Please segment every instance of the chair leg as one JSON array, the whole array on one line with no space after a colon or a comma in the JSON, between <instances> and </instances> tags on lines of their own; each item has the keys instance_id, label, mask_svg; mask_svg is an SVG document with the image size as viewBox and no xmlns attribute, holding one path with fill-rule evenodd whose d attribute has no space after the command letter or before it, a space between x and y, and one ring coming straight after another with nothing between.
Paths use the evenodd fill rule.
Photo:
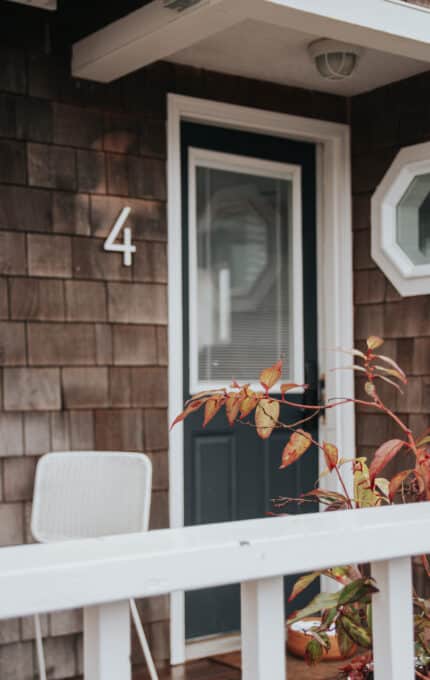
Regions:
<instances>
[{"instance_id":1,"label":"chair leg","mask_svg":"<svg viewBox=\"0 0 430 680\"><path fill-rule=\"evenodd\" d=\"M43 646L41 625L39 616L36 613L34 616L34 621L36 640L36 645L37 655L39 670L39 680L46 680L46 670L44 654Z\"/></svg>"},{"instance_id":2,"label":"chair leg","mask_svg":"<svg viewBox=\"0 0 430 680\"><path fill-rule=\"evenodd\" d=\"M146 661L150 676L151 680L158 680L158 675L156 669L150 650L138 612L135 600L130 598L130 608L132 617L143 653Z\"/></svg>"}]
</instances>

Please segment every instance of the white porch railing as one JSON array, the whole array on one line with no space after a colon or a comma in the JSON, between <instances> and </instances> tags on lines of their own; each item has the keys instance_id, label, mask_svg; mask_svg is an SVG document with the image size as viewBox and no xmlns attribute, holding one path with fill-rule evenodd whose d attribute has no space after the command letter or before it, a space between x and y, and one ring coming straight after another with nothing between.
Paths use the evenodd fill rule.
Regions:
<instances>
[{"instance_id":1,"label":"white porch railing","mask_svg":"<svg viewBox=\"0 0 430 680\"><path fill-rule=\"evenodd\" d=\"M374 598L374 647L376 680L414 680L414 659L411 566L409 556L430 552L430 502L392 507L268 519L169 530L48 545L19 546L0 550L0 619L84 606L84 670L86 680L129 680L131 676L128 598L161 594L240 582L242 598L242 644L244 680L286 680L285 660L283 575L357 562L370 562L380 591Z\"/></svg>"}]
</instances>

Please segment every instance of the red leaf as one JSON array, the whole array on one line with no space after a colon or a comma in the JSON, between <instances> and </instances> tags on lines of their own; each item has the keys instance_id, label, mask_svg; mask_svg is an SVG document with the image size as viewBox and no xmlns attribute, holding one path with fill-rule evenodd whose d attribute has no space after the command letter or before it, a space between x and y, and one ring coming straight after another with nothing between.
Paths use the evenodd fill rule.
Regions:
<instances>
[{"instance_id":1,"label":"red leaf","mask_svg":"<svg viewBox=\"0 0 430 680\"><path fill-rule=\"evenodd\" d=\"M426 555L422 555L421 558L422 563L426 572L427 576L430 577L430 564L427 556Z\"/></svg>"},{"instance_id":2,"label":"red leaf","mask_svg":"<svg viewBox=\"0 0 430 680\"><path fill-rule=\"evenodd\" d=\"M230 393L227 398L225 407L227 419L232 427L238 417L239 413L242 396L241 394L234 393Z\"/></svg>"},{"instance_id":3,"label":"red leaf","mask_svg":"<svg viewBox=\"0 0 430 680\"><path fill-rule=\"evenodd\" d=\"M407 478L414 470L406 470L398 473L390 480L389 491L389 497L392 502L397 492Z\"/></svg>"},{"instance_id":4,"label":"red leaf","mask_svg":"<svg viewBox=\"0 0 430 680\"><path fill-rule=\"evenodd\" d=\"M219 411L225 401L225 396L215 396L217 397L212 397L207 400L205 405L205 409L203 427L205 427L215 416Z\"/></svg>"},{"instance_id":5,"label":"red leaf","mask_svg":"<svg viewBox=\"0 0 430 680\"><path fill-rule=\"evenodd\" d=\"M399 385L389 378L388 377L377 374L375 374L374 379L378 378L396 388L402 395L403 393Z\"/></svg>"},{"instance_id":6,"label":"red leaf","mask_svg":"<svg viewBox=\"0 0 430 680\"><path fill-rule=\"evenodd\" d=\"M284 449L282 455L282 460L280 469L286 468L300 458L310 447L312 443L311 436L306 432L300 429L294 432Z\"/></svg>"},{"instance_id":7,"label":"red leaf","mask_svg":"<svg viewBox=\"0 0 430 680\"><path fill-rule=\"evenodd\" d=\"M256 408L255 415L255 421L257 428L257 434L262 440L269 438L278 422L280 410L280 405L278 401L266 398L260 400Z\"/></svg>"},{"instance_id":8,"label":"red leaf","mask_svg":"<svg viewBox=\"0 0 430 680\"><path fill-rule=\"evenodd\" d=\"M171 425L170 430L178 423L184 420L187 416L196 411L202 406L205 400L199 399L200 400L191 401L186 408L182 413L178 415Z\"/></svg>"},{"instance_id":9,"label":"red leaf","mask_svg":"<svg viewBox=\"0 0 430 680\"><path fill-rule=\"evenodd\" d=\"M334 445L323 441L323 450L326 463L327 466L330 471L334 469L337 466L339 457L337 447Z\"/></svg>"},{"instance_id":10,"label":"red leaf","mask_svg":"<svg viewBox=\"0 0 430 680\"><path fill-rule=\"evenodd\" d=\"M373 486L374 480L388 463L402 448L405 444L404 440L394 439L386 442L379 447L375 454L369 469L371 486Z\"/></svg>"},{"instance_id":11,"label":"red leaf","mask_svg":"<svg viewBox=\"0 0 430 680\"><path fill-rule=\"evenodd\" d=\"M397 379L406 385L407 381L407 380L403 373L393 368L387 368L383 366L377 365L375 365L377 364L373 365L373 369L383 373L384 375L388 375Z\"/></svg>"},{"instance_id":12,"label":"red leaf","mask_svg":"<svg viewBox=\"0 0 430 680\"><path fill-rule=\"evenodd\" d=\"M290 391L299 387L306 387L305 385L301 385L294 383L284 383L280 385L280 390L282 397L284 396L286 392Z\"/></svg>"},{"instance_id":13,"label":"red leaf","mask_svg":"<svg viewBox=\"0 0 430 680\"><path fill-rule=\"evenodd\" d=\"M272 366L263 370L260 375L260 382L264 389L267 391L272 388L281 377L283 361L280 360Z\"/></svg>"},{"instance_id":14,"label":"red leaf","mask_svg":"<svg viewBox=\"0 0 430 680\"><path fill-rule=\"evenodd\" d=\"M386 363L392 366L396 371L402 375L403 382L407 382L406 374L404 372L401 368L394 360L389 357L382 355L378 354L378 360L381 360Z\"/></svg>"},{"instance_id":15,"label":"red leaf","mask_svg":"<svg viewBox=\"0 0 430 680\"><path fill-rule=\"evenodd\" d=\"M256 407L258 402L258 398L256 394L248 389L246 397L241 400L240 405L240 418L242 419L251 413Z\"/></svg>"}]
</instances>

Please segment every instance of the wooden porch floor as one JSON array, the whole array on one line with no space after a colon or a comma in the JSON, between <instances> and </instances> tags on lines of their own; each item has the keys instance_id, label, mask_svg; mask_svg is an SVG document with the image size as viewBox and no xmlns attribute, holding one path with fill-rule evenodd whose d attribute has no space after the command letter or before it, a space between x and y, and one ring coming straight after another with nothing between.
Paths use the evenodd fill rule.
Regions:
<instances>
[{"instance_id":1,"label":"wooden porch floor","mask_svg":"<svg viewBox=\"0 0 430 680\"><path fill-rule=\"evenodd\" d=\"M240 661L240 654L229 654L210 659L193 662L180 666L159 671L159 680L241 680ZM288 656L287 664L288 674L288 680L335 680L338 675L338 670L341 663L337 662L323 663L314 668L307 667L303 661ZM135 675L134 680L148 680L148 674L144 671Z\"/></svg>"}]
</instances>

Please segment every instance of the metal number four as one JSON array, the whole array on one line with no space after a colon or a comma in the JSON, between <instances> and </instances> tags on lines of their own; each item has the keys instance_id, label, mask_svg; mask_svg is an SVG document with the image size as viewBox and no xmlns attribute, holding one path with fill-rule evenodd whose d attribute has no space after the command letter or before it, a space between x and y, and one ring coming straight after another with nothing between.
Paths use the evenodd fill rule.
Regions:
<instances>
[{"instance_id":1,"label":"metal number four","mask_svg":"<svg viewBox=\"0 0 430 680\"><path fill-rule=\"evenodd\" d=\"M128 227L124 227L125 224L131 211L131 207L124 207L120 213L104 243L104 251L123 252L123 262L124 266L132 266L132 254L136 252L136 246L132 245L131 229ZM123 243L115 243L115 242L123 228Z\"/></svg>"}]
</instances>

